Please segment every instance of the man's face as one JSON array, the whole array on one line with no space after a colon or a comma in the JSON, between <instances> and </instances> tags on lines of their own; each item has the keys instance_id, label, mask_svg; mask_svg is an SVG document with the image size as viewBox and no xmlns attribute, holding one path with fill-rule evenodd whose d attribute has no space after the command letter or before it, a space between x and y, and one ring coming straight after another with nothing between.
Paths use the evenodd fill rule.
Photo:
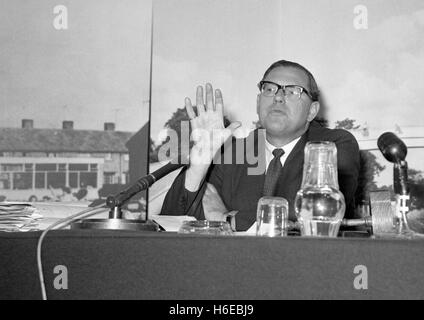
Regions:
<instances>
[{"instance_id":1,"label":"man's face","mask_svg":"<svg viewBox=\"0 0 424 320\"><path fill-rule=\"evenodd\" d=\"M257 111L261 126L266 129L267 133L273 136L293 139L299 137L306 131L308 124L315 117L319 110L319 102L313 102L306 93L302 93L299 100L295 101L287 101L284 96L282 90L279 90L274 97L267 97L259 93L257 99ZM303 71L296 68L288 67L277 67L270 72L263 80L273 82L282 85L298 85L310 92L309 81L308 77Z\"/></svg>"}]
</instances>

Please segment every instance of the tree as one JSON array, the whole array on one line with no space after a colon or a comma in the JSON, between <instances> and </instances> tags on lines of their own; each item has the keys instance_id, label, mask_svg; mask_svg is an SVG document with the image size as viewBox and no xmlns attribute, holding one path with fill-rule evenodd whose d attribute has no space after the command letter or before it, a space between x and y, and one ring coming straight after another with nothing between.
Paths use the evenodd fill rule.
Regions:
<instances>
[{"instance_id":1,"label":"tree","mask_svg":"<svg viewBox=\"0 0 424 320\"><path fill-rule=\"evenodd\" d=\"M418 209L423 209L424 207L424 181L423 172L418 170L413 169L409 169L408 172L408 179L410 191L410 195L411 197L410 202L411 210Z\"/></svg>"},{"instance_id":2,"label":"tree","mask_svg":"<svg viewBox=\"0 0 424 320\"><path fill-rule=\"evenodd\" d=\"M375 155L370 152L366 150L360 150L360 165L358 179L358 185L355 196L355 201L357 205L369 200L368 198L371 191L382 189L383 188L378 188L375 179L386 167L378 163ZM355 124L356 120L347 118L343 120L335 122L335 128L337 129L354 130L360 128L360 125Z\"/></svg>"},{"instance_id":3,"label":"tree","mask_svg":"<svg viewBox=\"0 0 424 320\"><path fill-rule=\"evenodd\" d=\"M375 180L375 176L378 176L386 167L377 162L375 155L370 152L366 150L360 150L360 165L358 177L358 185L355 196L355 201L357 205L369 200L368 198L371 191L375 191L381 189L377 187Z\"/></svg>"},{"instance_id":4,"label":"tree","mask_svg":"<svg viewBox=\"0 0 424 320\"><path fill-rule=\"evenodd\" d=\"M335 129L343 129L350 130L357 129L361 126L359 125L355 125L356 120L355 120L347 118L345 119L340 121L336 121L335 124Z\"/></svg>"},{"instance_id":5,"label":"tree","mask_svg":"<svg viewBox=\"0 0 424 320\"><path fill-rule=\"evenodd\" d=\"M320 124L321 126L329 128L327 127L329 127L328 122L328 120L323 117L316 117L314 120Z\"/></svg>"}]
</instances>

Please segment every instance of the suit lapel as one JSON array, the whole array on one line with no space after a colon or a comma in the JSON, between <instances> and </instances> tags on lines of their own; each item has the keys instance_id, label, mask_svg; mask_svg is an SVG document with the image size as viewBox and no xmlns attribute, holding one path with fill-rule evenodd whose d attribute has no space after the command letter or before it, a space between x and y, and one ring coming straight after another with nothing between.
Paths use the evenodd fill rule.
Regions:
<instances>
[{"instance_id":1,"label":"suit lapel","mask_svg":"<svg viewBox=\"0 0 424 320\"><path fill-rule=\"evenodd\" d=\"M287 199L289 203L289 219L294 221L296 220L294 208L294 200L297 192L300 188L302 180L303 173L304 153L304 148L306 144L307 140L307 134L304 134L295 146L292 151L289 155L285 162L279 181L277 185L277 196L283 197Z\"/></svg>"},{"instance_id":2,"label":"suit lapel","mask_svg":"<svg viewBox=\"0 0 424 320\"><path fill-rule=\"evenodd\" d=\"M299 169L303 174L304 151L305 146L307 141L307 133L305 133L298 142L295 146L292 151L287 158L285 162L281 176L279 181L285 181L289 182L290 177L298 178Z\"/></svg>"},{"instance_id":3,"label":"suit lapel","mask_svg":"<svg viewBox=\"0 0 424 320\"><path fill-rule=\"evenodd\" d=\"M257 130L254 130L245 140L245 153L244 163L236 165L233 167L235 171L232 177L232 206L236 208L249 208L256 207L258 199L262 197L263 187L265 176L264 172L266 167L265 158L265 147L263 135ZM255 162L252 161L255 156L258 157Z\"/></svg>"}]
</instances>

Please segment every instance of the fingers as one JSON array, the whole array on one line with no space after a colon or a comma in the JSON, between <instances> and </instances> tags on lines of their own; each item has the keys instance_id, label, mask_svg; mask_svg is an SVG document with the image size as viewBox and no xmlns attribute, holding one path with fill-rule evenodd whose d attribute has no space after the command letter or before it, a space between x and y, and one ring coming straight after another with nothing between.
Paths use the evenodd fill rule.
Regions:
<instances>
[{"instance_id":1,"label":"fingers","mask_svg":"<svg viewBox=\"0 0 424 320\"><path fill-rule=\"evenodd\" d=\"M193 108L190 98L185 98L185 106L190 119L194 119L197 116L208 111L217 111L221 114L223 114L223 100L221 91L219 89L215 90L215 98L214 93L211 83L206 83L205 88L206 94L205 92L206 106L204 100L204 92L202 86L198 86L196 90L196 101L197 115Z\"/></svg>"},{"instance_id":2,"label":"fingers","mask_svg":"<svg viewBox=\"0 0 424 320\"><path fill-rule=\"evenodd\" d=\"M222 115L223 115L223 99L221 90L217 89L215 91L215 105L216 111Z\"/></svg>"},{"instance_id":3,"label":"fingers","mask_svg":"<svg viewBox=\"0 0 424 320\"><path fill-rule=\"evenodd\" d=\"M199 115L205 112L204 102L203 97L203 88L202 86L198 86L196 92L196 101L197 111Z\"/></svg>"},{"instance_id":4,"label":"fingers","mask_svg":"<svg viewBox=\"0 0 424 320\"><path fill-rule=\"evenodd\" d=\"M232 134L236 131L235 130L241 126L241 123L237 121L232 123L226 128L226 129L230 130Z\"/></svg>"},{"instance_id":5,"label":"fingers","mask_svg":"<svg viewBox=\"0 0 424 320\"><path fill-rule=\"evenodd\" d=\"M194 119L196 116L196 115L193 109L191 101L187 96L185 99L185 107L188 115L190 119Z\"/></svg>"},{"instance_id":6,"label":"fingers","mask_svg":"<svg viewBox=\"0 0 424 320\"><path fill-rule=\"evenodd\" d=\"M212 86L210 83L207 83L205 87L206 89L206 111L214 111L213 91Z\"/></svg>"}]
</instances>

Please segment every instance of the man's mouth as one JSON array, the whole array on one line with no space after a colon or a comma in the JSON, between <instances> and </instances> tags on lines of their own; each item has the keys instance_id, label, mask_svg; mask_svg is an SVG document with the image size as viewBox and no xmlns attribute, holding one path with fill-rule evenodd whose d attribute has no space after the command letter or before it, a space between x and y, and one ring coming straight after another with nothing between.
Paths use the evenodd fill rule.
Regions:
<instances>
[{"instance_id":1,"label":"man's mouth","mask_svg":"<svg viewBox=\"0 0 424 320\"><path fill-rule=\"evenodd\" d=\"M271 108L269 112L270 115L285 115L285 114L284 110L283 110L279 108Z\"/></svg>"}]
</instances>

